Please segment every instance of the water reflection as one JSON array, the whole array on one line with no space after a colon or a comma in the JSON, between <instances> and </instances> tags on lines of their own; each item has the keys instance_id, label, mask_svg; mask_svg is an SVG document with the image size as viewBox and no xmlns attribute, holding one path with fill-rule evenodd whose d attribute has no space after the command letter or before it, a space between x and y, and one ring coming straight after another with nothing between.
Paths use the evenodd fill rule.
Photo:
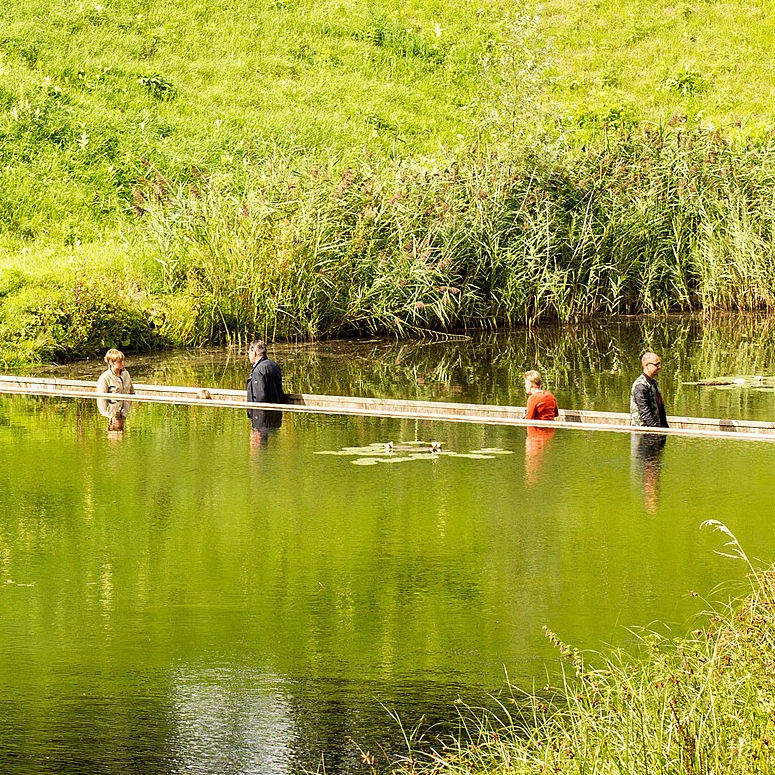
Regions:
<instances>
[{"instance_id":1,"label":"water reflection","mask_svg":"<svg viewBox=\"0 0 775 775\"><path fill-rule=\"evenodd\" d=\"M108 444L93 401L0 398L0 711L6 721L0 746L0 771L9 772L243 773L315 770L324 754L327 772L358 772L358 746L402 751L401 732L380 703L397 709L408 728L418 721L454 723L457 695L474 704L503 686L504 665L514 682L527 689L542 681L555 656L544 640L542 624L584 649L622 640L622 626L667 619L683 623L697 608L687 589L708 590L737 572L697 527L708 515L725 521L753 556L773 557L775 539L769 527L774 446L739 442L657 437L537 428L529 429L343 417L286 416L281 432L254 440L243 412L212 407L138 406L121 444ZM688 321L640 321L574 329L539 329L451 344L372 342L277 346L274 353L294 391L524 403L522 372L531 364L545 372L562 406L626 411L639 352L647 345L670 352L669 372L659 378L675 413L760 417L775 416L775 395L764 391L716 390L683 382L720 374L767 373L775 355L772 322L742 318L733 325ZM243 387L244 363L236 351L206 351L133 359L135 381ZM449 450L504 449L517 454L357 467L345 458L314 453L389 440L440 439ZM69 375L90 377L96 363L69 366ZM692 470L692 496L686 496L686 470ZM644 527L643 507L657 515Z\"/></svg>"},{"instance_id":2,"label":"water reflection","mask_svg":"<svg viewBox=\"0 0 775 775\"><path fill-rule=\"evenodd\" d=\"M528 426L526 430L525 445L525 480L527 485L534 485L538 482L542 468L545 462L544 458L554 436L557 430L551 428Z\"/></svg>"},{"instance_id":3,"label":"water reflection","mask_svg":"<svg viewBox=\"0 0 775 775\"><path fill-rule=\"evenodd\" d=\"M251 455L254 457L258 455L262 450L268 446L271 435L275 432L276 429L255 429L255 428L250 431L250 445Z\"/></svg>"},{"instance_id":4,"label":"water reflection","mask_svg":"<svg viewBox=\"0 0 775 775\"><path fill-rule=\"evenodd\" d=\"M664 434L650 434L632 433L631 438L631 455L633 470L642 487L644 507L649 514L655 514L660 504L660 491L663 451L665 447L667 438Z\"/></svg>"},{"instance_id":5,"label":"water reflection","mask_svg":"<svg viewBox=\"0 0 775 775\"><path fill-rule=\"evenodd\" d=\"M251 416L252 422L252 428L250 432L250 448L253 456L257 455L268 446L271 438L278 432L282 425L283 417L283 413L279 411L263 410L252 410Z\"/></svg>"},{"instance_id":6,"label":"water reflection","mask_svg":"<svg viewBox=\"0 0 775 775\"><path fill-rule=\"evenodd\" d=\"M639 357L646 348L670 354L659 381L672 414L755 419L775 418L775 392L767 385L727 389L685 384L694 381L738 374L772 375L775 361L775 317L745 315L713 318L659 318L624 320L597 325L547 326L500 334L484 334L463 342L398 342L391 340L275 345L268 354L282 366L286 391L299 392L466 401L524 406L523 372L530 367L541 371L561 406L568 408L629 412L630 386L639 372ZM242 389L244 382L243 354L236 350L205 350L168 353L163 357L134 356L132 360L134 381L167 384L194 384ZM54 367L49 373L95 380L102 366L96 358L93 362Z\"/></svg>"},{"instance_id":7,"label":"water reflection","mask_svg":"<svg viewBox=\"0 0 775 775\"><path fill-rule=\"evenodd\" d=\"M228 668L195 670L181 667L171 678L170 696L175 724L175 745L178 761L176 772L195 772L199 775L229 775L233 773L249 773L257 775L282 775L296 770L293 752L297 740L291 704L287 696L283 679L269 675L256 675Z\"/></svg>"}]
</instances>

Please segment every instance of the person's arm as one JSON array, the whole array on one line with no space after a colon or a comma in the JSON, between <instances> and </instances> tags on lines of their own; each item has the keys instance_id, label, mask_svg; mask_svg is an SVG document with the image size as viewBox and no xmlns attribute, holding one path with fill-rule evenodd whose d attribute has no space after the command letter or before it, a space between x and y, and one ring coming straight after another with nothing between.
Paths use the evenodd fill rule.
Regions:
<instances>
[{"instance_id":1,"label":"person's arm","mask_svg":"<svg viewBox=\"0 0 775 775\"><path fill-rule=\"evenodd\" d=\"M260 367L253 370L251 381L251 388L254 402L267 402L268 399L267 392L265 375Z\"/></svg>"},{"instance_id":2,"label":"person's arm","mask_svg":"<svg viewBox=\"0 0 775 775\"><path fill-rule=\"evenodd\" d=\"M636 385L633 390L633 399L638 409L639 414L644 426L655 427L659 427L659 420L653 408L649 398L650 388L645 384L641 383Z\"/></svg>"},{"instance_id":3,"label":"person's arm","mask_svg":"<svg viewBox=\"0 0 775 775\"><path fill-rule=\"evenodd\" d=\"M254 402L253 393L253 376L252 372L250 377L247 381L246 388L246 398L247 402ZM247 416L252 419L252 414L253 410L249 408L247 410Z\"/></svg>"},{"instance_id":4,"label":"person's arm","mask_svg":"<svg viewBox=\"0 0 775 775\"><path fill-rule=\"evenodd\" d=\"M279 398L279 403L286 403L287 399L286 393L283 388L282 379L282 372L280 367L278 365L277 370L277 386Z\"/></svg>"},{"instance_id":5,"label":"person's arm","mask_svg":"<svg viewBox=\"0 0 775 775\"><path fill-rule=\"evenodd\" d=\"M111 417L110 408L110 402L104 398L97 398L97 407L100 414L105 417ZM107 380L104 373L97 380L96 391L99 393L108 393Z\"/></svg>"},{"instance_id":6,"label":"person's arm","mask_svg":"<svg viewBox=\"0 0 775 775\"><path fill-rule=\"evenodd\" d=\"M537 415L537 405L538 401L535 395L531 394L528 398L524 419L536 419Z\"/></svg>"},{"instance_id":7,"label":"person's arm","mask_svg":"<svg viewBox=\"0 0 775 775\"><path fill-rule=\"evenodd\" d=\"M125 377L123 381L124 392L131 395L135 395L135 389L129 372L125 369L123 373ZM129 415L132 408L132 402L126 401L122 401L120 404L120 412L125 418Z\"/></svg>"}]
</instances>

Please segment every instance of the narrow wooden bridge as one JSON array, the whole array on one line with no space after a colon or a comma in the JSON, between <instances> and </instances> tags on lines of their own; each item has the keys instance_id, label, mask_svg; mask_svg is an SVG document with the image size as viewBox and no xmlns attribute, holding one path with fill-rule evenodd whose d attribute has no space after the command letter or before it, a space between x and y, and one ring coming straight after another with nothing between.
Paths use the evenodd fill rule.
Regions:
<instances>
[{"instance_id":1,"label":"narrow wooden bridge","mask_svg":"<svg viewBox=\"0 0 775 775\"><path fill-rule=\"evenodd\" d=\"M136 395L121 395L121 399L138 402L246 409L275 409L280 411L340 415L349 415L519 426L532 426L581 430L674 435L766 441L775 441L775 422L668 416L670 427L666 429L645 428L629 426L629 413L600 412L561 408L559 417L553 421L525 420L525 407L307 394L289 394L286 404L251 403L245 400L245 390L147 384L135 384ZM79 399L116 398L116 394L97 393L95 382L77 380L0 375L0 393L42 396L55 396Z\"/></svg>"}]
</instances>

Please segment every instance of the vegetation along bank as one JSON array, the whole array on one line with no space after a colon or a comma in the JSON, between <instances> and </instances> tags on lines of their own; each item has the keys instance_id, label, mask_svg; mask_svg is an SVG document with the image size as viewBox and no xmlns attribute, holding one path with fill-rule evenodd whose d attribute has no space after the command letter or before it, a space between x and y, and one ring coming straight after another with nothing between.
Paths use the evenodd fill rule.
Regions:
<instances>
[{"instance_id":1,"label":"vegetation along bank","mask_svg":"<svg viewBox=\"0 0 775 775\"><path fill-rule=\"evenodd\" d=\"M698 309L770 309L775 285L772 135L761 89L746 102L738 89L767 51L775 23L757 4L730 2L709 21L702 2L681 9L659 1L647 11L612 2L579 5L555 0L542 9L510 3L383 3L366 8L351 2L204 5L178 0L150 9L131 0L77 6L34 1L8 8L0 48L0 364L7 365L91 355L113 344L131 352L167 346L239 341L258 332L273 340L381 333L405 336L612 314ZM719 51L717 25L741 43ZM612 37L614 16L627 34Z\"/></svg>"}]
</instances>

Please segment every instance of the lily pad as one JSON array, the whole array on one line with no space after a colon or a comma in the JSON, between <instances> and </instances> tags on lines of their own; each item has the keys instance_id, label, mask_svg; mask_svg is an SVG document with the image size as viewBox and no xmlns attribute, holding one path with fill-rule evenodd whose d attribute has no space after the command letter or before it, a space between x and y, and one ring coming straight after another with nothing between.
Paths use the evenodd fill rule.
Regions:
<instances>
[{"instance_id":1,"label":"lily pad","mask_svg":"<svg viewBox=\"0 0 775 775\"><path fill-rule=\"evenodd\" d=\"M728 389L747 388L762 389L775 388L775 377L756 374L754 375L739 375L721 376L709 378L693 382L687 382L683 384L705 387L713 387L717 389Z\"/></svg>"}]
</instances>

